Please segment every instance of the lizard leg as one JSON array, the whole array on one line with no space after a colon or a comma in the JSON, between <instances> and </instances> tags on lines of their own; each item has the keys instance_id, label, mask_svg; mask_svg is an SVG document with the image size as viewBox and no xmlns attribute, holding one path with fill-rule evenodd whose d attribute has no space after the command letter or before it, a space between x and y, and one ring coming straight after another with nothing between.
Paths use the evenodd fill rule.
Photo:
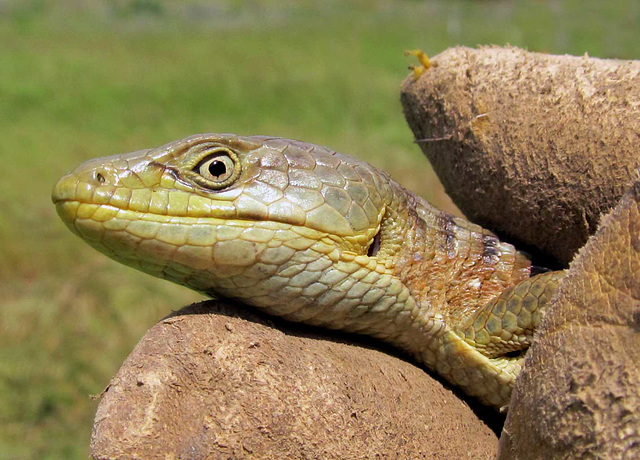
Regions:
<instances>
[{"instance_id":1,"label":"lizard leg","mask_svg":"<svg viewBox=\"0 0 640 460\"><path fill-rule=\"evenodd\" d=\"M534 276L512 287L494 299L454 329L460 337L484 355L490 358L501 357L513 352L527 349L532 342L533 334L540 322L542 314L558 287L560 281L564 275L565 271L553 271Z\"/></svg>"}]
</instances>

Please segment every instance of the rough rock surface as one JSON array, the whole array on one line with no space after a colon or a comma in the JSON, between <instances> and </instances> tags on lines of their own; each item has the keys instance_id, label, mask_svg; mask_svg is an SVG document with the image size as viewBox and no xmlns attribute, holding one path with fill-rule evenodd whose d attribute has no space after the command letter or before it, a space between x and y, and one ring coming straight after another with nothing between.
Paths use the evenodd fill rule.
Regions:
<instances>
[{"instance_id":1,"label":"rough rock surface","mask_svg":"<svg viewBox=\"0 0 640 460\"><path fill-rule=\"evenodd\" d=\"M300 458L314 459L389 458L495 458L498 438L459 398L416 366L370 347L366 339L307 328L254 314L241 304L218 301L210 301L185 308L157 324L148 332L128 358L102 397L95 420L90 451L94 458Z\"/></svg>"},{"instance_id":2,"label":"rough rock surface","mask_svg":"<svg viewBox=\"0 0 640 460\"><path fill-rule=\"evenodd\" d=\"M640 181L629 191L614 210L603 219L602 226L574 260L553 304L544 319L526 359L523 373L517 381L508 416L500 442L502 459L640 458Z\"/></svg>"},{"instance_id":3,"label":"rough rock surface","mask_svg":"<svg viewBox=\"0 0 640 460\"><path fill-rule=\"evenodd\" d=\"M432 58L433 65L417 80L410 74L403 83L401 98L406 118L418 143L431 162L445 188L456 204L470 219L515 241L537 248L566 264L596 229L601 214L612 208L637 177L636 170L640 163L640 61L622 61L531 53L515 48L487 48L475 49L455 47Z\"/></svg>"}]
</instances>

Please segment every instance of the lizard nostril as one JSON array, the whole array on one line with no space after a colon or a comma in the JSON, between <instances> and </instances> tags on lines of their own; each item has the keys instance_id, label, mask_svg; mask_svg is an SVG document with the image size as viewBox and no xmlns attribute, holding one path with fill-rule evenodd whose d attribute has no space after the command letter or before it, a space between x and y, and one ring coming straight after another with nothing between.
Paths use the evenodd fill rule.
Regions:
<instances>
[{"instance_id":1,"label":"lizard nostril","mask_svg":"<svg viewBox=\"0 0 640 460\"><path fill-rule=\"evenodd\" d=\"M97 182L101 184L104 184L106 180L104 176L100 173L98 172L96 173L95 173L94 177Z\"/></svg>"}]
</instances>

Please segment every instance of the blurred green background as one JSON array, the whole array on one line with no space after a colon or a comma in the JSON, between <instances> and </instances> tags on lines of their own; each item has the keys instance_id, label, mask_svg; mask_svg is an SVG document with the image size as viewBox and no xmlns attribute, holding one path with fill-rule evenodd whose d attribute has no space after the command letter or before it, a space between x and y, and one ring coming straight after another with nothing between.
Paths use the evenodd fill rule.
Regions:
<instances>
[{"instance_id":1,"label":"blurred green background","mask_svg":"<svg viewBox=\"0 0 640 460\"><path fill-rule=\"evenodd\" d=\"M3 171L0 197L0 459L45 458L86 458L96 402L89 397L100 393L146 330L169 312L201 298L196 294L117 264L96 253L69 232L59 220L48 196L57 177L88 158L151 147L197 132L216 131L276 135L315 142L364 159L388 171L402 183L441 206L451 207L406 127L398 100L399 86L415 59L402 56L405 49L423 48L431 56L453 45L512 44L536 51L628 59L638 58L640 38L640 1L369 1L185 0L178 2L159 0L0 0L0 158Z\"/></svg>"}]
</instances>

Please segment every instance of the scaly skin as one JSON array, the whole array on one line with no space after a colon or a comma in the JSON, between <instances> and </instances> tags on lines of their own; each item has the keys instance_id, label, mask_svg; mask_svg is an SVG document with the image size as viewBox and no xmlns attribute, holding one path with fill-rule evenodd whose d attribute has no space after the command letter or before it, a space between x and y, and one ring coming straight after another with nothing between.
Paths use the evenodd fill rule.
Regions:
<instances>
[{"instance_id":1,"label":"scaly skin","mask_svg":"<svg viewBox=\"0 0 640 460\"><path fill-rule=\"evenodd\" d=\"M320 146L277 138L243 137L227 134L196 135L153 149L88 161L58 181L52 195L59 214L69 228L101 252L125 264L213 296L235 298L286 319L375 336L401 348L469 394L496 408L507 406L513 384L522 364L522 351L528 347L542 309L554 291L563 272L551 272L531 277L531 265L527 257L479 226L441 212L370 165Z\"/></svg>"}]
</instances>

